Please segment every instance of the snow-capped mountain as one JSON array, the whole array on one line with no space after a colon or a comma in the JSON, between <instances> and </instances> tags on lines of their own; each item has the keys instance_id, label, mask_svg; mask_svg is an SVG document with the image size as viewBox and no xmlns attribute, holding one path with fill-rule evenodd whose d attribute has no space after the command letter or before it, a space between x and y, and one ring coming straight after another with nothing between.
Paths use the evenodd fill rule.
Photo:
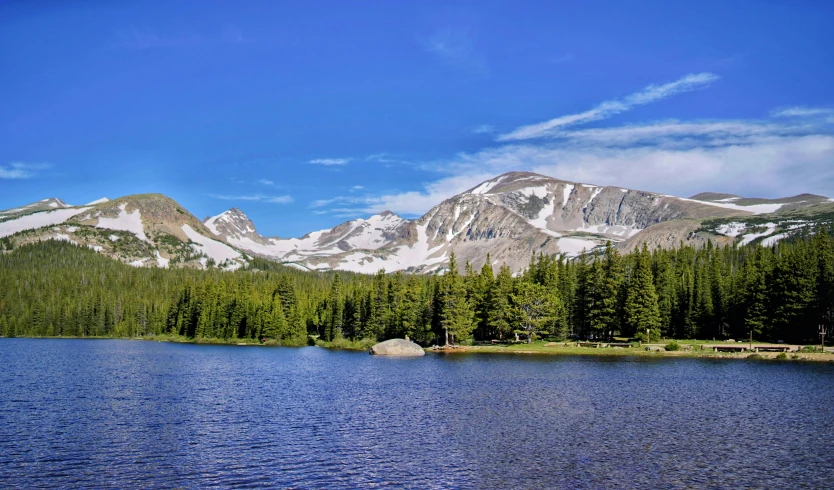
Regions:
<instances>
[{"instance_id":1,"label":"snow-capped mountain","mask_svg":"<svg viewBox=\"0 0 834 490\"><path fill-rule=\"evenodd\" d=\"M494 264L506 263L516 271L526 266L532 253L577 255L611 241L626 250L646 243L656 246L674 246L681 242L700 244L710 240L729 243L734 239L715 233L696 233L703 219L741 217L824 202L826 197L805 195L771 201L710 193L687 199L661 194L615 187L575 183L526 172L511 172L494 178L441 203L417 220L405 220L389 212L363 219L348 221L332 229L317 231L296 239L264 238L255 231L254 225L241 211L234 209L206 220L206 227L228 243L247 252L312 269L335 269L365 272L408 270L415 272L432 272L444 268L453 250L462 264L467 260L480 267L489 253Z\"/></svg>"},{"instance_id":2,"label":"snow-capped mountain","mask_svg":"<svg viewBox=\"0 0 834 490\"><path fill-rule=\"evenodd\" d=\"M64 240L85 246L134 266L151 266L168 267L171 263L189 266L204 267L212 263L225 269L234 270L247 262L244 254L225 243L214 238L201 222L168 197L157 194L127 196L114 200L100 199L86 206L71 207L56 199L51 201L59 204L49 208L61 208L48 211L38 211L12 217L0 222L0 238L14 235L17 244L46 239Z\"/></svg>"},{"instance_id":3,"label":"snow-capped mountain","mask_svg":"<svg viewBox=\"0 0 834 490\"><path fill-rule=\"evenodd\" d=\"M355 250L377 250L393 243L402 238L402 233L409 222L390 212L384 212L366 219L359 219L346 222L335 227L310 233L300 238L283 239L275 237L264 237L257 233L253 224L243 212L235 207L221 214L204 220L205 226L213 233L235 247L253 254L286 262L322 261L332 256Z\"/></svg>"},{"instance_id":4,"label":"snow-capped mountain","mask_svg":"<svg viewBox=\"0 0 834 490\"><path fill-rule=\"evenodd\" d=\"M7 237L16 245L43 239L69 240L135 266L180 267L206 267L214 265L230 271L247 265L250 256L259 256L309 270L343 270L370 273L380 270L428 273L444 270L453 251L462 267L466 261L479 268L489 255L494 265L507 264L516 272L527 266L532 254L562 254L572 257L610 242L625 251L647 244L651 248L689 244L774 243L801 229L811 227L834 216L834 200L809 194L770 200L707 192L686 198L624 188L569 182L527 172L512 172L495 177L438 204L418 219L406 220L389 211L363 219L356 219L297 238L264 237L258 233L253 222L237 207L201 222L169 197L157 194L134 195L112 200L103 197L83 206L70 206L56 197L0 212L0 238Z\"/></svg>"}]
</instances>

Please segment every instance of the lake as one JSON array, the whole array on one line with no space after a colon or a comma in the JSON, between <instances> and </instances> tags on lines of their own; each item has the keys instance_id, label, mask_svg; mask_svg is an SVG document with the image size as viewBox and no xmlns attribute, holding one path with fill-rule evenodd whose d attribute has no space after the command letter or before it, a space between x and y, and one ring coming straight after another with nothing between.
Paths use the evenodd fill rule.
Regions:
<instances>
[{"instance_id":1,"label":"lake","mask_svg":"<svg viewBox=\"0 0 834 490\"><path fill-rule=\"evenodd\" d=\"M421 358L386 358L314 348L276 348L196 345L114 340L0 339L0 480L4 488L73 487L107 488L232 487L350 488L385 487L434 488L740 488L831 488L834 471L830 441L834 424L834 365L779 362L577 356L427 355Z\"/></svg>"}]
</instances>

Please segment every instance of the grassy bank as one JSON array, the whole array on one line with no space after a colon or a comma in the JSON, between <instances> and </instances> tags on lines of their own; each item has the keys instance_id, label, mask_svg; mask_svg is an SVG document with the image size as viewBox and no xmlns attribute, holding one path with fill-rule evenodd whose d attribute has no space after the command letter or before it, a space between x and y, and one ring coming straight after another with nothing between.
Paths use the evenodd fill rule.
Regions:
<instances>
[{"instance_id":1,"label":"grassy bank","mask_svg":"<svg viewBox=\"0 0 834 490\"><path fill-rule=\"evenodd\" d=\"M755 359L781 361L801 361L834 362L834 352L810 352L811 346L799 352L780 353L776 352L715 352L702 346L720 344L720 342L697 340L677 340L682 349L668 351L663 348L668 342L661 344L649 344L653 350L634 344L631 348L613 347L579 347L573 342L554 342L536 341L530 344L525 343L459 346L449 349L436 350L428 348L425 351L451 355L472 354L508 354L590 356L623 356L653 358L666 358L671 357L692 358L743 359ZM271 346L302 347L313 344L318 347L334 350L359 351L367 352L378 341L371 339L352 340L348 339L339 339L329 342L318 340L311 341L305 338L292 342L279 343L271 340L264 342L254 339L193 338L176 335L163 334L140 337L20 337L25 338L69 339L108 339L135 340L212 345Z\"/></svg>"},{"instance_id":2,"label":"grassy bank","mask_svg":"<svg viewBox=\"0 0 834 490\"><path fill-rule=\"evenodd\" d=\"M371 347L377 343L377 341L373 339L369 339L353 340L341 338L330 342L319 340L315 340L315 346L336 350L365 351L369 351Z\"/></svg>"},{"instance_id":3,"label":"grassy bank","mask_svg":"<svg viewBox=\"0 0 834 490\"><path fill-rule=\"evenodd\" d=\"M656 350L647 350L645 346L640 347L636 346L629 348L607 347L598 348L592 347L579 347L574 343L560 343L538 341L531 343L459 346L453 349L435 351L427 349L431 352L438 352L446 354L531 354L554 355L611 356L624 356L657 358L668 357L703 358L736 359L759 359L815 361L834 362L834 353L828 352L789 352L782 356L777 352L714 352L710 349L702 349L701 345L711 345L713 342L697 341L676 341L682 346L692 346L688 351L684 349L669 351L662 348L663 344L651 344Z\"/></svg>"}]
</instances>

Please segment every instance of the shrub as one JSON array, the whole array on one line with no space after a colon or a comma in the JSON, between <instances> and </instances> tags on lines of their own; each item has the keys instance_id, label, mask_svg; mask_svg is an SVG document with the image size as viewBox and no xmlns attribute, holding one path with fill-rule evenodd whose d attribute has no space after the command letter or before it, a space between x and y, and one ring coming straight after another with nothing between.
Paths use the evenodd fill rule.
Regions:
<instances>
[{"instance_id":1,"label":"shrub","mask_svg":"<svg viewBox=\"0 0 834 490\"><path fill-rule=\"evenodd\" d=\"M680 350L681 346L677 342L673 340L665 345L665 350L668 351L676 351Z\"/></svg>"},{"instance_id":2,"label":"shrub","mask_svg":"<svg viewBox=\"0 0 834 490\"><path fill-rule=\"evenodd\" d=\"M787 359L787 354L784 352L780 352L776 357L776 359L782 360Z\"/></svg>"},{"instance_id":3,"label":"shrub","mask_svg":"<svg viewBox=\"0 0 834 490\"><path fill-rule=\"evenodd\" d=\"M760 359L764 358L759 354L755 353L747 356L747 359Z\"/></svg>"}]
</instances>

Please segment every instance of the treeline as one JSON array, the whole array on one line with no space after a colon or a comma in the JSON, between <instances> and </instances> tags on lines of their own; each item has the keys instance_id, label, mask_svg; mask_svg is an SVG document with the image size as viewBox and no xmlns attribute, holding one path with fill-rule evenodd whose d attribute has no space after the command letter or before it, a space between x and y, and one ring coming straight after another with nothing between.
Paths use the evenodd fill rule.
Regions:
<instances>
[{"instance_id":1,"label":"treeline","mask_svg":"<svg viewBox=\"0 0 834 490\"><path fill-rule=\"evenodd\" d=\"M326 292L333 277L326 274L311 274L257 260L252 263L273 271L230 273L214 270L135 268L102 256L86 248L58 241L45 241L19 247L10 253L0 255L0 335L11 336L131 337L165 334L181 335L191 337L228 339L237 338L261 339L265 337L287 345L306 344L306 329L322 293Z\"/></svg>"},{"instance_id":2,"label":"treeline","mask_svg":"<svg viewBox=\"0 0 834 490\"><path fill-rule=\"evenodd\" d=\"M698 249L683 246L673 250L640 250L622 256L612 246L572 261L561 257L534 256L527 270L515 277L506 266L494 271L489 259L479 271L465 263L460 274L454 255L448 273L438 276L415 276L402 273L372 275L302 272L257 259L249 270L233 272L132 268L67 243L50 241L26 246L0 256L0 334L7 336L137 336L171 334L195 338L266 339L288 345L304 344L309 336L327 341L346 339L382 339L407 336L425 345L498 339L568 338L607 339L618 336L656 340L660 338L745 339L752 333L756 340L806 343L817 342L819 325L831 326L834 315L834 241L826 231L782 241L771 247L749 246Z\"/></svg>"},{"instance_id":3,"label":"treeline","mask_svg":"<svg viewBox=\"0 0 834 490\"><path fill-rule=\"evenodd\" d=\"M819 325L831 326L834 315L834 241L824 229L817 234L782 241L772 247L753 246L714 248L711 244L701 249L683 246L673 250L637 250L622 257L612 246L569 262L561 257L535 256L526 270L516 278L506 266L494 273L489 260L478 272L466 263L463 274L458 274L454 256L447 275L424 278L378 272L371 283L356 281L347 285L335 278L326 301L319 304L315 324L322 338L401 337L407 335L425 344L452 341L507 339L519 334L524 338L550 338L611 339L616 335L631 338L746 339L752 334L757 340L808 343L818 340Z\"/></svg>"}]
</instances>

